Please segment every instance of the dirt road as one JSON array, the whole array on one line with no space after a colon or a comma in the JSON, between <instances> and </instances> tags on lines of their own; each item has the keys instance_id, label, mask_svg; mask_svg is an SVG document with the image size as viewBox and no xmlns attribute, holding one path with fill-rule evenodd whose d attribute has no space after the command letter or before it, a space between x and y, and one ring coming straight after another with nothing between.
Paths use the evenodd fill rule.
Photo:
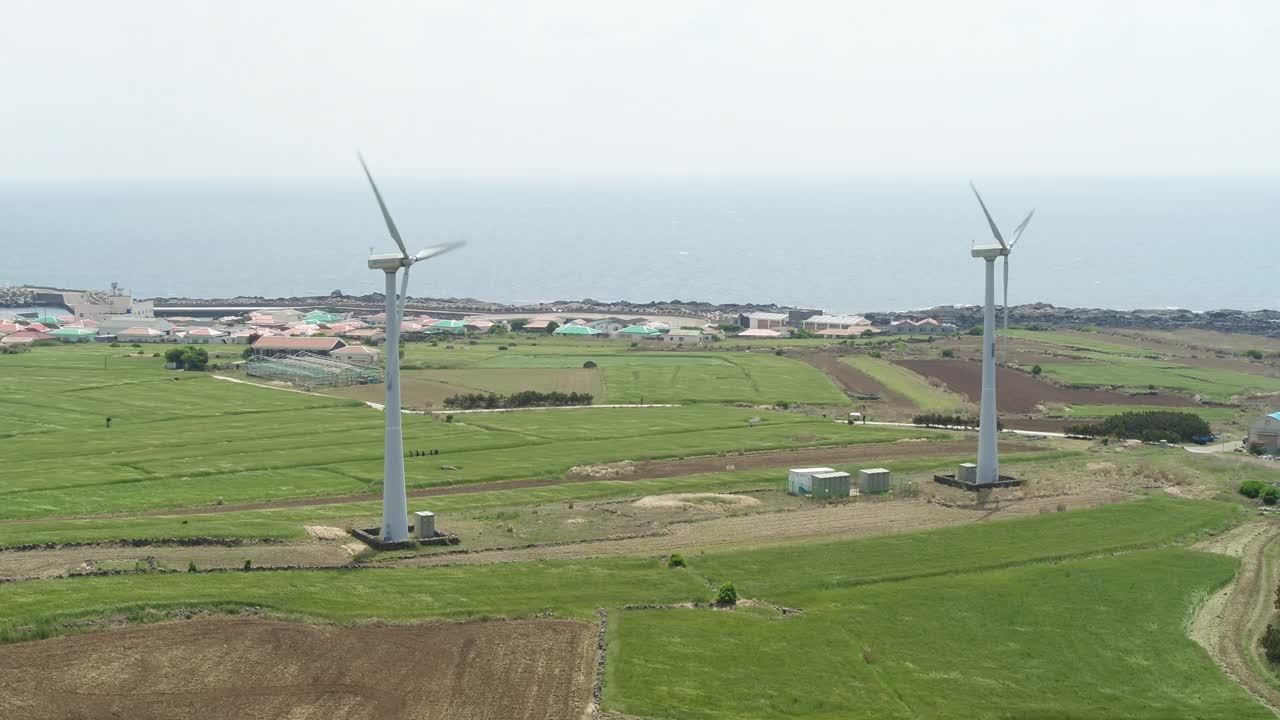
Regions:
<instances>
[{"instance_id":1,"label":"dirt road","mask_svg":"<svg viewBox=\"0 0 1280 720\"><path fill-rule=\"evenodd\" d=\"M1269 520L1261 520L1243 525L1215 538L1196 545L1192 549L1223 554L1241 558L1241 567L1235 579L1205 602L1190 625L1189 633L1193 640L1203 646L1223 671L1274 712L1280 713L1280 693L1254 670L1254 665L1265 666L1265 660L1259 660L1257 639L1273 609L1274 588L1277 584L1277 564L1266 560L1265 551L1280 535L1280 523Z\"/></svg>"},{"instance_id":2,"label":"dirt road","mask_svg":"<svg viewBox=\"0 0 1280 720\"><path fill-rule=\"evenodd\" d=\"M425 555L397 562L406 566L429 566L451 564L480 564L549 559L574 559L620 555L656 555L677 551L740 549L793 542L830 541L921 530L1029 515L1055 510L1060 504L1071 510L1134 498L1131 494L1104 489L1088 494L1034 498L1006 502L982 509L952 507L915 500L870 501L859 504L820 506L802 510L742 515L697 522L671 524L662 534L641 537L526 548L499 549L466 553Z\"/></svg>"}]
</instances>

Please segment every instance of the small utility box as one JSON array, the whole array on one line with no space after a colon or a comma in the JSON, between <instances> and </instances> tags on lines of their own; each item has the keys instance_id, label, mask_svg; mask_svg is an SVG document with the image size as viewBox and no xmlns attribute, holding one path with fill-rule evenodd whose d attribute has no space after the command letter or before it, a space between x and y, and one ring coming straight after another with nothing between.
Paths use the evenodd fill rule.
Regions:
<instances>
[{"instance_id":1,"label":"small utility box","mask_svg":"<svg viewBox=\"0 0 1280 720\"><path fill-rule=\"evenodd\" d=\"M863 420L863 415L859 412L850 412L848 415L848 424L860 424Z\"/></svg>"},{"instance_id":2,"label":"small utility box","mask_svg":"<svg viewBox=\"0 0 1280 720\"><path fill-rule=\"evenodd\" d=\"M962 463L957 467L956 480L961 483L972 485L977 485L977 465L973 463Z\"/></svg>"},{"instance_id":3,"label":"small utility box","mask_svg":"<svg viewBox=\"0 0 1280 720\"><path fill-rule=\"evenodd\" d=\"M858 488L860 493L871 494L889 492L891 483L891 473L888 469L880 468L858 470Z\"/></svg>"},{"instance_id":4,"label":"small utility box","mask_svg":"<svg viewBox=\"0 0 1280 720\"><path fill-rule=\"evenodd\" d=\"M414 525L416 537L420 539L429 539L435 537L436 532L435 527L435 513L430 511L420 511L414 513Z\"/></svg>"},{"instance_id":5,"label":"small utility box","mask_svg":"<svg viewBox=\"0 0 1280 720\"><path fill-rule=\"evenodd\" d=\"M848 472L833 471L816 473L810 476L811 497L818 499L848 498L851 490L851 477Z\"/></svg>"}]
</instances>

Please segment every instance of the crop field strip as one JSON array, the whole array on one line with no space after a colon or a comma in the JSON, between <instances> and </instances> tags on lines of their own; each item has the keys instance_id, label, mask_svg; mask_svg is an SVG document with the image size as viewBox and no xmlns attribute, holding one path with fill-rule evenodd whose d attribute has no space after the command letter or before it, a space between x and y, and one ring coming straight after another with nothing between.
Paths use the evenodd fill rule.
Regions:
<instances>
[{"instance_id":1,"label":"crop field strip","mask_svg":"<svg viewBox=\"0 0 1280 720\"><path fill-rule=\"evenodd\" d=\"M940 411L961 409L966 405L966 399L962 396L930 385L925 377L905 368L897 366L886 360L868 356L841 357L841 361L867 374L891 390L905 397L919 409Z\"/></svg>"},{"instance_id":2,"label":"crop field strip","mask_svg":"<svg viewBox=\"0 0 1280 720\"><path fill-rule=\"evenodd\" d=\"M382 505L377 500L290 506L286 507L223 511L217 506L200 513L165 514L165 509L144 515L0 521L0 547L39 543L99 542L128 539L200 537L297 540L307 538L303 526L319 524L340 526L379 519ZM432 496L428 502L431 509L443 514L493 508L532 506L555 502L580 502L678 492L740 492L781 487L777 469L688 475L662 479L588 481L525 488ZM929 471L969 459L969 453L952 456L933 456L921 459L894 459L877 463L897 473ZM1046 462L1077 455L1069 451L1044 451L1006 454L1005 464L1010 467ZM853 472L866 463L832 464L834 468Z\"/></svg>"}]
</instances>

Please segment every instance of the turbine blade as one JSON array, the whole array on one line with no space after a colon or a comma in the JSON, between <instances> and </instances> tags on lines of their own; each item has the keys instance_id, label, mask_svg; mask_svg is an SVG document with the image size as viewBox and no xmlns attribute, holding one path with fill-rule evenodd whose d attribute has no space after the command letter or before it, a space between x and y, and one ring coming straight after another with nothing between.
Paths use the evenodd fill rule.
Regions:
<instances>
[{"instance_id":1,"label":"turbine blade","mask_svg":"<svg viewBox=\"0 0 1280 720\"><path fill-rule=\"evenodd\" d=\"M1008 248L997 226L991 216L982 198L972 180L970 184L972 190L978 200L995 238L1003 248Z\"/></svg>"},{"instance_id":2,"label":"turbine blade","mask_svg":"<svg viewBox=\"0 0 1280 720\"><path fill-rule=\"evenodd\" d=\"M1015 228L1013 240L1010 244L1010 249L1016 245L1035 213L1035 209L1033 209L1019 225Z\"/></svg>"},{"instance_id":3,"label":"turbine blade","mask_svg":"<svg viewBox=\"0 0 1280 720\"><path fill-rule=\"evenodd\" d=\"M465 242L452 242L426 248L412 257L415 262L421 261L452 251L465 245Z\"/></svg>"},{"instance_id":4,"label":"turbine blade","mask_svg":"<svg viewBox=\"0 0 1280 720\"><path fill-rule=\"evenodd\" d=\"M401 251L402 255L407 258L408 254L399 232L380 193L380 192L362 155L358 153L358 158L367 177L378 203L390 234L393 239Z\"/></svg>"},{"instance_id":5,"label":"turbine blade","mask_svg":"<svg viewBox=\"0 0 1280 720\"><path fill-rule=\"evenodd\" d=\"M403 271L403 275L401 279L400 296L398 306L398 311L396 320L398 329L402 329L403 321L405 314L405 309L407 302L407 287L408 283L410 266L406 266Z\"/></svg>"}]
</instances>

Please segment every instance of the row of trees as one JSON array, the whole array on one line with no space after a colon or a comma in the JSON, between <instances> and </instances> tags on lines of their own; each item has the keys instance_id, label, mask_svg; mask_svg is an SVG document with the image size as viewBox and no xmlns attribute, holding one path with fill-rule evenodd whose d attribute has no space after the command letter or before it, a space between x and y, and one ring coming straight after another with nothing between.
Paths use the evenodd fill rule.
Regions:
<instances>
[{"instance_id":1,"label":"row of trees","mask_svg":"<svg viewBox=\"0 0 1280 720\"><path fill-rule=\"evenodd\" d=\"M469 393L450 396L443 401L444 406L453 409L486 409L591 405L594 398L593 394L573 392L566 393L557 391L545 392L528 390L506 395L491 393Z\"/></svg>"},{"instance_id":2,"label":"row of trees","mask_svg":"<svg viewBox=\"0 0 1280 720\"><path fill-rule=\"evenodd\" d=\"M1212 436L1211 426L1203 419L1194 413L1173 411L1142 411L1121 413L1097 423L1065 427L1066 434L1090 437L1110 437L1141 440L1147 442L1188 442Z\"/></svg>"},{"instance_id":3,"label":"row of trees","mask_svg":"<svg viewBox=\"0 0 1280 720\"><path fill-rule=\"evenodd\" d=\"M979 427L979 418L967 415L939 413L925 413L916 415L912 419L912 423L916 425L935 427L948 427L975 428Z\"/></svg>"}]
</instances>

